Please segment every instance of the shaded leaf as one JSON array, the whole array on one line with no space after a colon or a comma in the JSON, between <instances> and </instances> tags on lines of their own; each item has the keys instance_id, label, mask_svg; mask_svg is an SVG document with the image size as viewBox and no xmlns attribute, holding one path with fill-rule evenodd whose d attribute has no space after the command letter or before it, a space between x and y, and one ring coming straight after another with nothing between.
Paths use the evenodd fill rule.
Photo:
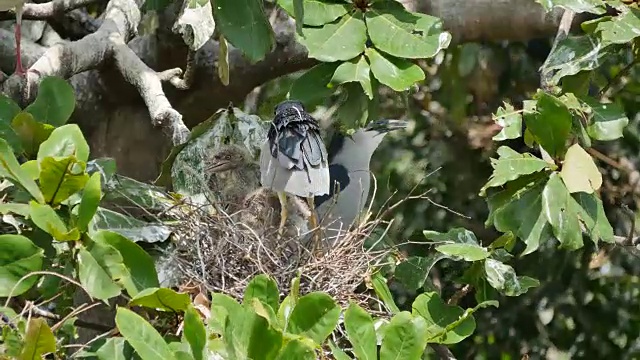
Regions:
<instances>
[{"instance_id":1,"label":"shaded leaf","mask_svg":"<svg viewBox=\"0 0 640 360\"><path fill-rule=\"evenodd\" d=\"M18 153L22 151L21 140L12 127L12 121L17 114L21 112L21 108L10 98L0 93L0 138L5 140L13 150L14 152Z\"/></svg>"},{"instance_id":2,"label":"shaded leaf","mask_svg":"<svg viewBox=\"0 0 640 360\"><path fill-rule=\"evenodd\" d=\"M342 87L341 96L337 103L338 107L334 115L336 122L345 128L350 129L354 129L363 127L367 124L369 117L369 102L365 94L360 86L354 83L347 83L341 86Z\"/></svg>"},{"instance_id":3,"label":"shaded leaf","mask_svg":"<svg viewBox=\"0 0 640 360\"><path fill-rule=\"evenodd\" d=\"M175 358L170 348L159 333L144 318L129 310L118 306L116 314L115 321L118 329L123 336L131 345L143 360L151 360L160 359L173 360Z\"/></svg>"},{"instance_id":4,"label":"shaded leaf","mask_svg":"<svg viewBox=\"0 0 640 360\"><path fill-rule=\"evenodd\" d=\"M298 41L307 47L310 55L308 56L324 62L332 62L340 60L346 61L351 59L364 52L367 35L366 28L361 11L351 14L347 14L338 21L326 24L318 28L305 27L302 31L304 36L298 36Z\"/></svg>"},{"instance_id":5,"label":"shaded leaf","mask_svg":"<svg viewBox=\"0 0 640 360\"><path fill-rule=\"evenodd\" d=\"M339 65L338 61L333 63L321 63L308 70L297 79L294 81L288 94L289 98L301 101L306 106L310 106L324 100L334 92L334 89L327 86L330 82L336 69Z\"/></svg>"},{"instance_id":6,"label":"shaded leaf","mask_svg":"<svg viewBox=\"0 0 640 360\"><path fill-rule=\"evenodd\" d=\"M49 353L54 353L56 350L56 340L51 329L44 318L30 318L27 327L26 334L24 340L24 346L19 358L21 360L37 360L42 359L42 356Z\"/></svg>"},{"instance_id":7,"label":"shaded leaf","mask_svg":"<svg viewBox=\"0 0 640 360\"><path fill-rule=\"evenodd\" d=\"M430 271L437 262L446 257L442 254L438 253L434 253L426 257L411 256L406 260L398 264L395 268L394 277L404 285L410 289L415 290L421 288L427 279Z\"/></svg>"},{"instance_id":8,"label":"shaded leaf","mask_svg":"<svg viewBox=\"0 0 640 360\"><path fill-rule=\"evenodd\" d=\"M426 292L418 296L414 301L412 305L412 314L420 316L426 320L426 335L430 342L434 342L444 344L454 344L463 340L472 334L476 326L474 317L468 317L452 329L446 329L449 325L455 322L462 316L465 311L461 307L454 305L447 305L437 293L433 292Z\"/></svg>"},{"instance_id":9,"label":"shaded leaf","mask_svg":"<svg viewBox=\"0 0 640 360\"><path fill-rule=\"evenodd\" d=\"M388 86L396 91L402 91L406 90L416 83L425 79L425 75L422 69L418 66L409 61L381 53L372 48L367 48L365 53L370 63L371 70L376 79L381 83Z\"/></svg>"},{"instance_id":10,"label":"shaded leaf","mask_svg":"<svg viewBox=\"0 0 640 360\"><path fill-rule=\"evenodd\" d=\"M276 358L276 360L287 360L291 359L302 360L312 360L316 359L314 349L310 347L303 342L297 339L294 339L287 342L285 346L281 349Z\"/></svg>"},{"instance_id":11,"label":"shaded leaf","mask_svg":"<svg viewBox=\"0 0 640 360\"><path fill-rule=\"evenodd\" d=\"M75 108L75 99L74 90L68 82L63 78L51 76L44 77L39 85L36 100L28 106L25 110L33 115L34 118L39 122L59 127L66 123L71 116Z\"/></svg>"},{"instance_id":12,"label":"shaded leaf","mask_svg":"<svg viewBox=\"0 0 640 360\"><path fill-rule=\"evenodd\" d=\"M257 360L268 359L273 359L279 351L282 345L283 334L269 325L268 321L263 317L256 314L251 308L242 306L229 308L225 322L223 339L230 359L253 359Z\"/></svg>"},{"instance_id":13,"label":"shaded leaf","mask_svg":"<svg viewBox=\"0 0 640 360\"><path fill-rule=\"evenodd\" d=\"M322 344L335 328L338 322L341 310L339 305L328 294L319 292L312 292L300 298L296 304L290 317L287 329L289 333L302 335L306 336L314 340L318 344Z\"/></svg>"},{"instance_id":14,"label":"shaded leaf","mask_svg":"<svg viewBox=\"0 0 640 360\"><path fill-rule=\"evenodd\" d=\"M303 8L302 24L306 25L315 26L320 26L334 21L347 13L349 9L349 5L345 3L331 1L309 0L301 1ZM278 0L277 3L291 16L295 18L297 23L300 20L294 9L296 0Z\"/></svg>"},{"instance_id":15,"label":"shaded leaf","mask_svg":"<svg viewBox=\"0 0 640 360\"><path fill-rule=\"evenodd\" d=\"M426 346L426 342L413 323L411 313L404 311L393 316L385 331L385 335L380 350L380 359L394 359L419 360Z\"/></svg>"},{"instance_id":16,"label":"shaded leaf","mask_svg":"<svg viewBox=\"0 0 640 360\"><path fill-rule=\"evenodd\" d=\"M48 139L42 143L39 149L37 157L39 163L46 157L62 157L75 156L78 160L86 163L88 161L89 153L89 147L80 129L77 124L67 124L53 130Z\"/></svg>"},{"instance_id":17,"label":"shaded leaf","mask_svg":"<svg viewBox=\"0 0 640 360\"><path fill-rule=\"evenodd\" d=\"M499 155L499 159L491 159L491 164L494 170L489 180L483 187L480 192L481 197L485 195L487 189L491 187L499 187L522 176L527 175L547 169L552 169L555 167L547 162L528 153L521 154L506 146L501 146L497 151Z\"/></svg>"},{"instance_id":18,"label":"shaded leaf","mask_svg":"<svg viewBox=\"0 0 640 360\"><path fill-rule=\"evenodd\" d=\"M369 313L355 303L351 301L344 315L344 324L349 340L353 346L353 352L358 359L367 360L377 360L377 339L373 321Z\"/></svg>"},{"instance_id":19,"label":"shaded leaf","mask_svg":"<svg viewBox=\"0 0 640 360\"><path fill-rule=\"evenodd\" d=\"M190 345L191 351L195 360L200 360L204 359L205 354L204 352L206 347L207 339L206 329L198 312L193 306L188 306L184 316L184 335Z\"/></svg>"},{"instance_id":20,"label":"shaded leaf","mask_svg":"<svg viewBox=\"0 0 640 360\"><path fill-rule=\"evenodd\" d=\"M544 92L540 91L535 113L525 113L524 117L527 128L533 136L536 142L542 146L553 158L563 154L565 149L567 139L570 133L572 124L572 116L567 107L557 98Z\"/></svg>"},{"instance_id":21,"label":"shaded leaf","mask_svg":"<svg viewBox=\"0 0 640 360\"><path fill-rule=\"evenodd\" d=\"M38 280L38 276L31 276L18 283L22 277L32 272L42 270L44 251L40 248L33 244L31 240L21 235L6 234L0 236L0 297L16 296L22 294L31 288ZM15 291L11 292L15 286Z\"/></svg>"},{"instance_id":22,"label":"shaded leaf","mask_svg":"<svg viewBox=\"0 0 640 360\"><path fill-rule=\"evenodd\" d=\"M507 296L519 296L527 292L531 288L539 286L540 284L538 280L524 276L518 277L512 267L494 259L485 259L485 271L488 282L494 288Z\"/></svg>"},{"instance_id":23,"label":"shaded leaf","mask_svg":"<svg viewBox=\"0 0 640 360\"><path fill-rule=\"evenodd\" d=\"M174 290L167 288L148 288L141 291L135 296L132 299L129 303L130 307L135 305L167 311L177 312L186 310L191 302L188 294L175 292Z\"/></svg>"},{"instance_id":24,"label":"shaded leaf","mask_svg":"<svg viewBox=\"0 0 640 360\"><path fill-rule=\"evenodd\" d=\"M46 157L40 160L40 175L39 173L40 186L46 203L56 206L66 200L72 195L82 190L89 179L88 175L85 171L85 164L79 162L72 156L61 158Z\"/></svg>"},{"instance_id":25,"label":"shaded leaf","mask_svg":"<svg viewBox=\"0 0 640 360\"><path fill-rule=\"evenodd\" d=\"M118 295L121 293L121 289L112 279L106 268L85 248L81 247L77 252L78 276L80 282L90 295L95 298L105 301ZM106 257L98 259L104 264L111 262L110 258ZM114 255L119 253L112 248L111 259Z\"/></svg>"},{"instance_id":26,"label":"shaded leaf","mask_svg":"<svg viewBox=\"0 0 640 360\"><path fill-rule=\"evenodd\" d=\"M81 232L86 232L89 223L97 211L101 196L101 175L98 173L94 173L87 182L85 187L83 190L81 201L78 210L78 217L76 223L76 225Z\"/></svg>"},{"instance_id":27,"label":"shaded leaf","mask_svg":"<svg viewBox=\"0 0 640 360\"><path fill-rule=\"evenodd\" d=\"M588 193L592 193L598 190L602 185L602 176L593 159L579 144L574 144L567 150L560 175L569 193L583 192Z\"/></svg>"},{"instance_id":28,"label":"shaded leaf","mask_svg":"<svg viewBox=\"0 0 640 360\"><path fill-rule=\"evenodd\" d=\"M401 58L430 58L437 54L440 50L448 47L451 40L451 34L442 30L442 21L436 17L424 14L408 12L399 2L378 2L373 4L371 8L366 11L366 21L368 34L376 48L390 55Z\"/></svg>"},{"instance_id":29,"label":"shaded leaf","mask_svg":"<svg viewBox=\"0 0 640 360\"><path fill-rule=\"evenodd\" d=\"M145 242L152 243L165 241L170 236L171 232L167 226L160 224L149 223L139 220L127 215L122 214L103 208L99 207L91 221L88 228L90 235L102 230L106 230L115 232L135 242Z\"/></svg>"},{"instance_id":30,"label":"shaded leaf","mask_svg":"<svg viewBox=\"0 0 640 360\"><path fill-rule=\"evenodd\" d=\"M571 204L572 199L567 188L562 181L557 173L552 173L542 193L542 206L547 220L551 225L554 235L560 242L562 247L573 250L583 247L582 234L579 223L577 214Z\"/></svg>"},{"instance_id":31,"label":"shaded leaf","mask_svg":"<svg viewBox=\"0 0 640 360\"><path fill-rule=\"evenodd\" d=\"M44 197L41 191L30 175L21 167L16 158L11 147L9 145L4 139L0 138L0 178L5 178L26 189L29 193L37 202L42 203L44 202Z\"/></svg>"},{"instance_id":32,"label":"shaded leaf","mask_svg":"<svg viewBox=\"0 0 640 360\"><path fill-rule=\"evenodd\" d=\"M499 107L494 116L493 119L496 123L502 127L501 131L492 138L495 141L501 141L509 139L515 139L522 136L522 112L517 110L510 104L505 102L503 107Z\"/></svg>"},{"instance_id":33,"label":"shaded leaf","mask_svg":"<svg viewBox=\"0 0 640 360\"><path fill-rule=\"evenodd\" d=\"M389 309L391 313L399 313L400 311L395 302L385 279L380 272L377 272L371 276L372 286L377 296L384 302L385 306Z\"/></svg>"},{"instance_id":34,"label":"shaded leaf","mask_svg":"<svg viewBox=\"0 0 640 360\"><path fill-rule=\"evenodd\" d=\"M584 105L589 106L590 120L587 127L587 131L590 137L596 140L605 141L615 140L623 136L623 130L627 127L629 120L624 111L621 107L613 103L603 104L594 99L585 97L580 99Z\"/></svg>"},{"instance_id":35,"label":"shaded leaf","mask_svg":"<svg viewBox=\"0 0 640 360\"><path fill-rule=\"evenodd\" d=\"M364 56L362 56L340 64L331 78L331 83L340 84L348 82L359 82L369 99L373 99L373 93L370 76L370 68Z\"/></svg>"},{"instance_id":36,"label":"shaded leaf","mask_svg":"<svg viewBox=\"0 0 640 360\"><path fill-rule=\"evenodd\" d=\"M572 197L576 202L570 202L570 207L577 206L574 210L578 215L580 220L585 226L587 232L591 238L596 244L598 240L610 243L614 243L614 231L605 213L602 202L595 193L589 194L581 192L572 194Z\"/></svg>"},{"instance_id":37,"label":"shaded leaf","mask_svg":"<svg viewBox=\"0 0 640 360\"><path fill-rule=\"evenodd\" d=\"M37 122L31 114L25 111L26 112L21 112L16 115L11 122L11 126L20 139L22 148L28 158L36 157L40 144L46 140L54 129L53 125Z\"/></svg>"},{"instance_id":38,"label":"shaded leaf","mask_svg":"<svg viewBox=\"0 0 640 360\"><path fill-rule=\"evenodd\" d=\"M114 337L107 339L105 343L95 352L95 356L100 360L131 360L139 358L135 354L134 350L128 342L122 337Z\"/></svg>"}]
</instances>

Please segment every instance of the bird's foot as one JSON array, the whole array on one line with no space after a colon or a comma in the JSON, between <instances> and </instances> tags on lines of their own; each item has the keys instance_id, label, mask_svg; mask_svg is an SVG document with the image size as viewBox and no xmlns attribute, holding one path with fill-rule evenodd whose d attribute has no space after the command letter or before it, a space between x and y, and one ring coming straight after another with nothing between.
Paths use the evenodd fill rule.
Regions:
<instances>
[{"instance_id":1,"label":"bird's foot","mask_svg":"<svg viewBox=\"0 0 640 360\"><path fill-rule=\"evenodd\" d=\"M285 228L287 218L286 195L283 193L278 193L278 197L280 201L281 210L280 215L280 222L278 230L279 239L283 236Z\"/></svg>"}]
</instances>

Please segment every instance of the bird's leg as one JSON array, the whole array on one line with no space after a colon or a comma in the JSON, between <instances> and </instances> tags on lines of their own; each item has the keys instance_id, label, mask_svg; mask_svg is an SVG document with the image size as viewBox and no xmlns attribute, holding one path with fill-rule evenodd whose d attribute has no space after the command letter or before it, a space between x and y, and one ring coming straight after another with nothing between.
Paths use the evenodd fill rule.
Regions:
<instances>
[{"instance_id":1,"label":"bird's leg","mask_svg":"<svg viewBox=\"0 0 640 360\"><path fill-rule=\"evenodd\" d=\"M24 69L22 65L21 56L21 24L22 18L23 8L20 4L16 9L16 24L15 28L16 48L16 63L15 74L22 75L25 73Z\"/></svg>"},{"instance_id":2,"label":"bird's leg","mask_svg":"<svg viewBox=\"0 0 640 360\"><path fill-rule=\"evenodd\" d=\"M317 248L321 238L320 235L320 229L318 226L318 221L317 216L315 210L315 205L314 198L315 197L311 196L306 198L310 208L310 214L309 221L311 228L314 233L313 238L314 238L313 253Z\"/></svg>"},{"instance_id":3,"label":"bird's leg","mask_svg":"<svg viewBox=\"0 0 640 360\"><path fill-rule=\"evenodd\" d=\"M280 224L278 229L278 233L281 237L283 235L287 217L287 206L286 193L282 192L277 192L280 203L281 208L281 212L280 217L281 215Z\"/></svg>"}]
</instances>

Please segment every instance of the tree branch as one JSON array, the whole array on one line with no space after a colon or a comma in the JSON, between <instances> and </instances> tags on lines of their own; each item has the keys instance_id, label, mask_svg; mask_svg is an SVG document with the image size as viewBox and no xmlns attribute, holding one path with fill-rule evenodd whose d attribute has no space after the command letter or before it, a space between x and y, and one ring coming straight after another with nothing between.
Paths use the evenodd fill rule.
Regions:
<instances>
[{"instance_id":1,"label":"tree branch","mask_svg":"<svg viewBox=\"0 0 640 360\"><path fill-rule=\"evenodd\" d=\"M72 10L80 8L94 3L105 2L105 0L55 0L44 3L24 3L22 19L26 20L43 20L52 17L64 14ZM6 12L0 13L0 21L10 20L14 20L16 15L14 9Z\"/></svg>"}]
</instances>

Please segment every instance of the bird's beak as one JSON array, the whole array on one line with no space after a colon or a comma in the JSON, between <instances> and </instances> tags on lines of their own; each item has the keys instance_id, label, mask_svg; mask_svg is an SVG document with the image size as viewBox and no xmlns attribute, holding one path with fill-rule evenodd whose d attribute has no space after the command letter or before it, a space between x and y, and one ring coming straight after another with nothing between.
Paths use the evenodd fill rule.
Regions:
<instances>
[{"instance_id":1,"label":"bird's beak","mask_svg":"<svg viewBox=\"0 0 640 360\"><path fill-rule=\"evenodd\" d=\"M367 125L367 130L376 130L382 132L388 132L405 128L409 125L407 121L390 119L383 119L372 122Z\"/></svg>"},{"instance_id":2,"label":"bird's beak","mask_svg":"<svg viewBox=\"0 0 640 360\"><path fill-rule=\"evenodd\" d=\"M213 161L215 162L210 162L210 164L206 167L206 171L214 173L221 172L225 171L231 168L230 163L227 161Z\"/></svg>"}]
</instances>

